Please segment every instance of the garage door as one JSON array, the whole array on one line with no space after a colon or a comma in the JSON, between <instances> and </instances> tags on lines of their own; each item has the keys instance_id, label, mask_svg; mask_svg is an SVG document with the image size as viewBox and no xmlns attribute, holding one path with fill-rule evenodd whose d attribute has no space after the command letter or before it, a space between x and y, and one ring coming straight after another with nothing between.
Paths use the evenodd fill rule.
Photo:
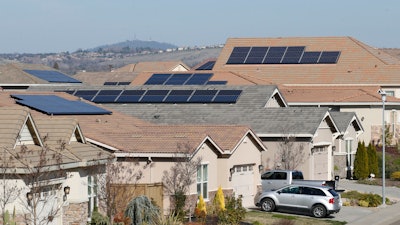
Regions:
<instances>
[{"instance_id":1,"label":"garage door","mask_svg":"<svg viewBox=\"0 0 400 225\"><path fill-rule=\"evenodd\" d=\"M314 149L313 147L313 152L314 174L313 179L318 180L324 180L328 179L328 152L326 147L315 147Z\"/></svg>"},{"instance_id":2,"label":"garage door","mask_svg":"<svg viewBox=\"0 0 400 225\"><path fill-rule=\"evenodd\" d=\"M253 207L254 205L255 186L254 181L254 165L238 165L234 166L234 171L232 175L232 183L235 194L235 198L236 197L242 196L242 205L245 207Z\"/></svg>"}]
</instances>

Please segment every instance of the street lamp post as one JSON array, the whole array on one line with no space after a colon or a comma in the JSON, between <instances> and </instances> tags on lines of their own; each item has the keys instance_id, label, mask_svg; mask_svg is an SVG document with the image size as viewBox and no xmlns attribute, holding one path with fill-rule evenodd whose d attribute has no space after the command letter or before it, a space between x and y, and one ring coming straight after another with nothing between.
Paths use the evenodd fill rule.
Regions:
<instances>
[{"instance_id":1,"label":"street lamp post","mask_svg":"<svg viewBox=\"0 0 400 225\"><path fill-rule=\"evenodd\" d=\"M384 206L386 205L385 188L385 130L386 132L385 125L385 106L386 96L386 92L380 89L379 92L382 98L382 206Z\"/></svg>"}]
</instances>

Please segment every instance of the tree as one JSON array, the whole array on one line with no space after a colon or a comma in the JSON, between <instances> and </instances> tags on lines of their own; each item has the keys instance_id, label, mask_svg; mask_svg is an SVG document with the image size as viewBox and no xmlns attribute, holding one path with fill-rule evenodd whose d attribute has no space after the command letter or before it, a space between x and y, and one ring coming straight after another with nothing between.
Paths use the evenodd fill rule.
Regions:
<instances>
[{"instance_id":1,"label":"tree","mask_svg":"<svg viewBox=\"0 0 400 225\"><path fill-rule=\"evenodd\" d=\"M278 143L277 150L277 156L275 162L276 167L280 169L294 170L295 169L303 163L304 163L305 153L305 148L303 143L300 143L296 142L296 138L295 137L288 134L281 138L283 139Z\"/></svg>"},{"instance_id":2,"label":"tree","mask_svg":"<svg viewBox=\"0 0 400 225\"><path fill-rule=\"evenodd\" d=\"M185 214L184 208L186 204L186 196L188 193L190 186L196 182L196 176L194 176L197 172L198 167L201 163L202 159L201 157L193 158L191 152L193 149L189 143L178 143L177 148L178 152L175 157L175 162L169 171L164 171L162 179L165 189L168 194L173 197L174 206L173 210L175 214L179 217L183 218Z\"/></svg>"},{"instance_id":3,"label":"tree","mask_svg":"<svg viewBox=\"0 0 400 225\"><path fill-rule=\"evenodd\" d=\"M91 172L97 184L96 183L97 196L100 202L99 203L105 211L111 225L116 215L124 212L126 206L135 194L135 189L137 184L143 176L143 171L146 167L139 167L138 159L128 158L117 160L113 157L108 160L108 162L105 167L101 166L94 166Z\"/></svg>"},{"instance_id":4,"label":"tree","mask_svg":"<svg viewBox=\"0 0 400 225\"><path fill-rule=\"evenodd\" d=\"M0 171L1 175L0 192L0 214L1 212L3 224L5 224L7 220L7 213L6 209L7 205L15 201L20 194L21 193L21 189L22 188L18 187L16 176L11 174L15 174L15 169L12 168L12 166L9 156L8 152L6 148L3 148L3 153L0 157Z\"/></svg>"},{"instance_id":5,"label":"tree","mask_svg":"<svg viewBox=\"0 0 400 225\"><path fill-rule=\"evenodd\" d=\"M370 143L367 148L368 162L369 173L377 175L379 172L379 166L377 154L376 147Z\"/></svg>"},{"instance_id":6,"label":"tree","mask_svg":"<svg viewBox=\"0 0 400 225\"><path fill-rule=\"evenodd\" d=\"M354 175L356 179L365 179L369 176L368 161L368 156L364 141L363 143L360 142L359 141L357 150L354 161Z\"/></svg>"}]
</instances>

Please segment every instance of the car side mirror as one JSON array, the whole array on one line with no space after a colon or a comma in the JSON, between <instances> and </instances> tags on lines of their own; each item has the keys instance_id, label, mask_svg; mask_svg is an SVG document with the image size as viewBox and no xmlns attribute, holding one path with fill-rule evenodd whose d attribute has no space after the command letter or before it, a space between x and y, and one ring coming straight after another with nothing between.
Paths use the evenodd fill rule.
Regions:
<instances>
[{"instance_id":1,"label":"car side mirror","mask_svg":"<svg viewBox=\"0 0 400 225\"><path fill-rule=\"evenodd\" d=\"M279 194L281 194L281 191L276 192Z\"/></svg>"}]
</instances>

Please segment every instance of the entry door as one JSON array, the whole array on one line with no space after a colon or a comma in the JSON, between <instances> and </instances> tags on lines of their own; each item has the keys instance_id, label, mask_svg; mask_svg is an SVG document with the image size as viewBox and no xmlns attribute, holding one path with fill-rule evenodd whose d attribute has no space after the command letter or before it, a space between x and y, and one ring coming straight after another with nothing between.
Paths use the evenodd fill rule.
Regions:
<instances>
[{"instance_id":1,"label":"entry door","mask_svg":"<svg viewBox=\"0 0 400 225\"><path fill-rule=\"evenodd\" d=\"M242 203L243 207L250 207L254 206L255 185L254 182L254 165L238 165L234 167L234 172L232 175L232 183L236 198L237 198L242 195Z\"/></svg>"}]
</instances>

